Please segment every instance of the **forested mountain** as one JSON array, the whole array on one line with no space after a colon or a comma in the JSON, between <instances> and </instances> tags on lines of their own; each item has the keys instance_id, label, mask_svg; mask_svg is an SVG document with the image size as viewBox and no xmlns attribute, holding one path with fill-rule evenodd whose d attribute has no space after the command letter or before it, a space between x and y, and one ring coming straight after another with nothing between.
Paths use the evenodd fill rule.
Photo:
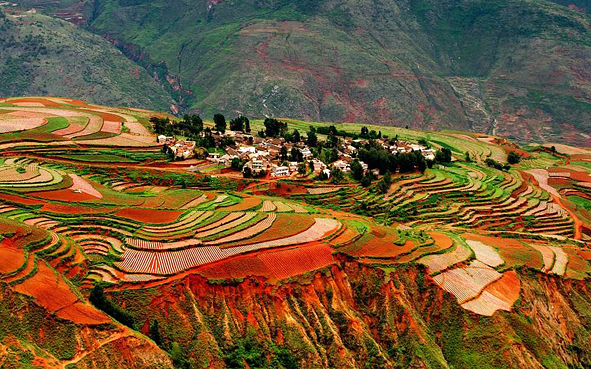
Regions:
<instances>
[{"instance_id":1,"label":"forested mountain","mask_svg":"<svg viewBox=\"0 0 591 369\"><path fill-rule=\"evenodd\" d=\"M453 0L340 0L301 1L285 0L208 0L186 1L97 0L93 2L64 1L49 5L33 0L19 1L23 9L34 7L49 14L64 18L108 39L129 58L148 72L175 103L172 112L194 111L208 116L217 111L258 117L268 115L327 121L353 121L431 129L451 128L493 133L524 141L564 141L572 144L591 145L591 89L588 67L591 56L590 16L584 12L589 6L586 0L554 3L540 0ZM119 81L120 86L131 82Z\"/></svg>"}]
</instances>

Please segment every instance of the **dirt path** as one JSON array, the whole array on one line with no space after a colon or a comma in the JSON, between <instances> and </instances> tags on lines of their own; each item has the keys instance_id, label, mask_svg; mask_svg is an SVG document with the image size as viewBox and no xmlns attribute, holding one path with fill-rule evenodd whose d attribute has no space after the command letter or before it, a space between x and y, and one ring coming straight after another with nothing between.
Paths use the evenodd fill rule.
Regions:
<instances>
[{"instance_id":1,"label":"dirt path","mask_svg":"<svg viewBox=\"0 0 591 369\"><path fill-rule=\"evenodd\" d=\"M573 218L575 231L574 238L576 240L581 240L582 238L582 232L581 230L583 223L573 211L572 211L566 206L562 203L561 198L553 195L551 195L551 196L557 204L567 212L568 212L571 217Z\"/></svg>"},{"instance_id":2,"label":"dirt path","mask_svg":"<svg viewBox=\"0 0 591 369\"><path fill-rule=\"evenodd\" d=\"M69 365L78 363L86 357L102 347L110 343L118 340L122 338L127 337L133 336L133 333L126 328L123 329L123 330L112 335L104 339L100 340L87 349L75 355L73 359L61 362L61 368L65 369Z\"/></svg>"}]
</instances>

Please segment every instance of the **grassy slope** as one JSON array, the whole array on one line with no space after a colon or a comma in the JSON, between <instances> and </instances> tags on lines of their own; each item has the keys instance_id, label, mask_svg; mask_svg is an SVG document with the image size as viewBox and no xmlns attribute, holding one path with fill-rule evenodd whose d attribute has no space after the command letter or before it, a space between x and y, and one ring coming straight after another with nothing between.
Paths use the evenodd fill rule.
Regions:
<instances>
[{"instance_id":1,"label":"grassy slope","mask_svg":"<svg viewBox=\"0 0 591 369\"><path fill-rule=\"evenodd\" d=\"M30 14L18 19L8 16L0 21L0 50L0 96L15 96L36 94L79 97L91 102L122 106L149 107L167 110L173 100L146 72L124 57L122 53L106 40L83 30L69 23L39 14Z\"/></svg>"}]
</instances>

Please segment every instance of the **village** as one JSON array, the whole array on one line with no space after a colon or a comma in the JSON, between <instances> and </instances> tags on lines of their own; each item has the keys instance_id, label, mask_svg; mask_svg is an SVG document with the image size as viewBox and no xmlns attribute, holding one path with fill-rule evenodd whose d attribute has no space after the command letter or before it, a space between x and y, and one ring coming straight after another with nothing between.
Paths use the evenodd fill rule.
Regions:
<instances>
[{"instance_id":1,"label":"village","mask_svg":"<svg viewBox=\"0 0 591 369\"><path fill-rule=\"evenodd\" d=\"M215 164L241 171L244 177L255 177L278 178L305 176L312 174L318 179L329 179L335 170L345 173L350 173L352 162L357 161L363 170L363 174L370 172L377 176L379 172L379 168L372 168L358 157L359 149L369 142L370 138L348 137L339 137L331 151L332 155L328 158L320 159L317 148L308 146L306 139L298 134L295 140L291 134L288 138L282 137L262 137L239 131L212 132L207 130L200 133L201 137L209 136L215 143L215 149L204 153L199 148L196 141L178 140L173 136L159 135L157 140L171 156L175 160L183 160L199 157L204 158ZM422 144L384 137L370 139L375 144L392 155L419 152L426 161L435 161L436 153L434 149Z\"/></svg>"}]
</instances>

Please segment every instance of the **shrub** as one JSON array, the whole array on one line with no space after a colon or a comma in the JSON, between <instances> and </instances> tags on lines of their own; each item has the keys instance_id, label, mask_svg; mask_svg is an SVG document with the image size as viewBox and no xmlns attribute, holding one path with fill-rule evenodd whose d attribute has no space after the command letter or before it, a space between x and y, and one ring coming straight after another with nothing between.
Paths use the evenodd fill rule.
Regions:
<instances>
[{"instance_id":1,"label":"shrub","mask_svg":"<svg viewBox=\"0 0 591 369\"><path fill-rule=\"evenodd\" d=\"M507 159L509 164L515 164L519 163L521 159L521 155L518 153L514 151L510 151L508 155L508 159Z\"/></svg>"}]
</instances>

